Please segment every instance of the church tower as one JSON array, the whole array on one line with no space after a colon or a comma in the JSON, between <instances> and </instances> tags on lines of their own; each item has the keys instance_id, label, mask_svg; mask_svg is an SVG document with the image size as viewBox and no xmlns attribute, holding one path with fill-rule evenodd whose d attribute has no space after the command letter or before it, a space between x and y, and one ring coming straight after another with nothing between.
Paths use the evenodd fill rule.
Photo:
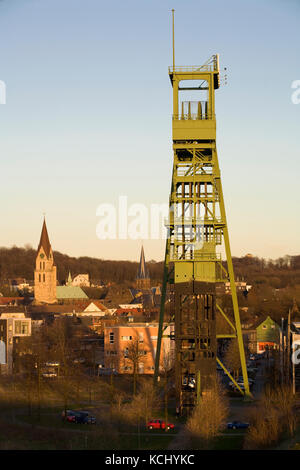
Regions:
<instances>
[{"instance_id":1,"label":"church tower","mask_svg":"<svg viewBox=\"0 0 300 470\"><path fill-rule=\"evenodd\" d=\"M136 288L139 289L150 289L150 279L148 271L146 267L145 259L143 245L141 249L140 262L136 280Z\"/></svg>"},{"instance_id":2,"label":"church tower","mask_svg":"<svg viewBox=\"0 0 300 470\"><path fill-rule=\"evenodd\" d=\"M45 219L44 219L36 260L36 265L34 275L34 294L36 303L44 303L51 304L57 302L56 293L57 276L56 267L54 263L53 254L48 235Z\"/></svg>"}]
</instances>

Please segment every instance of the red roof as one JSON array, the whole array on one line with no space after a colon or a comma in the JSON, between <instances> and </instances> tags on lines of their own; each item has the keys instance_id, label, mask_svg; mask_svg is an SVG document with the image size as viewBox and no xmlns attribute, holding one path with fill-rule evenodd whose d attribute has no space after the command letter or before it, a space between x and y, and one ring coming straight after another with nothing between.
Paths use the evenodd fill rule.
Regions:
<instances>
[{"instance_id":1,"label":"red roof","mask_svg":"<svg viewBox=\"0 0 300 470\"><path fill-rule=\"evenodd\" d=\"M24 297L6 297L0 296L0 305L7 305L15 302L19 304L20 302L21 304L24 299Z\"/></svg>"}]
</instances>

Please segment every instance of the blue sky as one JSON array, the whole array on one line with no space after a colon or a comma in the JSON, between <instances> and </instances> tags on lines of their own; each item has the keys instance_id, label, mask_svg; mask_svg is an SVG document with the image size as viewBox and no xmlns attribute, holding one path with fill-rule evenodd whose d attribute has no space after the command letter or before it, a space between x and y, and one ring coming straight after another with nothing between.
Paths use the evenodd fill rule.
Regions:
<instances>
[{"instance_id":1,"label":"blue sky","mask_svg":"<svg viewBox=\"0 0 300 470\"><path fill-rule=\"evenodd\" d=\"M299 140L300 106L291 102L291 83L300 78L299 2L290 0L213 0L206 2L191 0L156 1L48 0L1 0L0 5L0 77L7 85L7 103L0 106L1 216L0 246L37 244L45 211L53 249L75 256L84 255L115 259L138 259L141 240L99 240L96 235L96 210L100 203L117 203L119 195L127 195L130 203L163 203L168 201L172 161L171 131L172 93L167 68L171 63L171 9L175 8L176 48L176 64L181 65L201 64L214 53L219 53L221 67L227 67L228 84L216 91L217 144L233 254L240 256L248 252L269 258L300 253L299 188ZM144 240L146 258L159 260L163 258L164 242Z\"/></svg>"}]
</instances>

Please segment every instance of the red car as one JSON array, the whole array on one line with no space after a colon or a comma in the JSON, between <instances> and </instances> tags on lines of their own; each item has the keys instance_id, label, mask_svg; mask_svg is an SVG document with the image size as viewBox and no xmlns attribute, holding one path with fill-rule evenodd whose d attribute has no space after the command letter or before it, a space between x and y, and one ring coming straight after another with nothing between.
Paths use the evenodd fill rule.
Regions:
<instances>
[{"instance_id":1,"label":"red car","mask_svg":"<svg viewBox=\"0 0 300 470\"><path fill-rule=\"evenodd\" d=\"M154 420L150 420L147 424L147 428L148 430L157 429L167 429L165 428L169 429L167 430L174 429L174 424L170 423L169 423L166 425L165 421L164 421L160 419L152 419Z\"/></svg>"}]
</instances>

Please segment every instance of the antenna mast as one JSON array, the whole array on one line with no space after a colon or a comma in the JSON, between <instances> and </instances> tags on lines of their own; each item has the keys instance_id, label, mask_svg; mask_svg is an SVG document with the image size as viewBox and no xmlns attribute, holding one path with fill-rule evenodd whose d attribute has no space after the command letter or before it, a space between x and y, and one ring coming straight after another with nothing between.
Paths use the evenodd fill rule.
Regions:
<instances>
[{"instance_id":1,"label":"antenna mast","mask_svg":"<svg viewBox=\"0 0 300 470\"><path fill-rule=\"evenodd\" d=\"M173 58L173 72L175 69L175 41L174 24L174 14L175 10L173 8L172 10L172 42Z\"/></svg>"}]
</instances>

